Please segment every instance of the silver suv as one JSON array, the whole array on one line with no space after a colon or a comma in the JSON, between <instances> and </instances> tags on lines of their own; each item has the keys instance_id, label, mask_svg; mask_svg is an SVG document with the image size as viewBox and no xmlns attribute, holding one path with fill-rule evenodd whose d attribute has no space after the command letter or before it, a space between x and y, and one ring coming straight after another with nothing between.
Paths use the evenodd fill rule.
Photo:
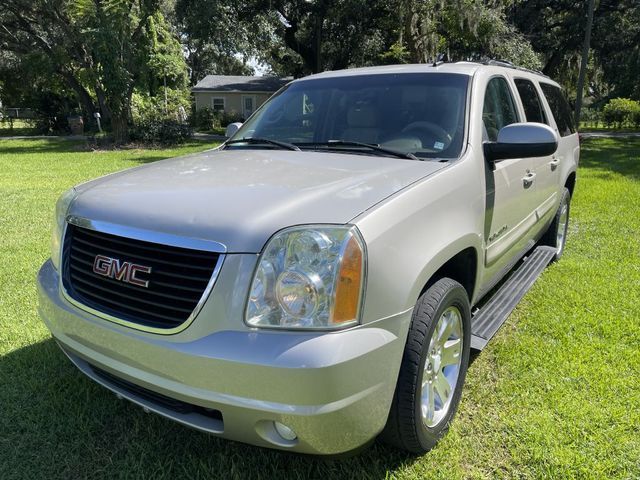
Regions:
<instances>
[{"instance_id":1,"label":"silver suv","mask_svg":"<svg viewBox=\"0 0 640 480\"><path fill-rule=\"evenodd\" d=\"M410 452L426 452L444 435L460 401L471 348L482 349L546 265L563 253L580 149L569 108L557 84L543 75L506 65L466 63L392 66L323 73L291 82L261 107L229 140L216 150L149 164L79 185L63 194L57 204L51 256L39 272L40 314L63 351L81 371L100 384L144 408L194 428L249 444L313 454L334 454L358 449L378 436Z\"/></svg>"}]
</instances>

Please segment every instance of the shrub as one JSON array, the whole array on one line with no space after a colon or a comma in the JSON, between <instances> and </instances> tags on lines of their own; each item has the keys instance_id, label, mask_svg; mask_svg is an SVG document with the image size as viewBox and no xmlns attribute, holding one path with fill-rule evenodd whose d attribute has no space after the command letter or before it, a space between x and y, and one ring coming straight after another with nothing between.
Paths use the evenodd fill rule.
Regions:
<instances>
[{"instance_id":1,"label":"shrub","mask_svg":"<svg viewBox=\"0 0 640 480\"><path fill-rule=\"evenodd\" d=\"M190 111L190 102L187 90L167 88L167 101L165 106L164 90L162 87L156 96L135 92L132 98L132 113L133 125L130 135L132 140L148 143L169 145L182 143L192 137L192 128L188 123L181 121L184 113Z\"/></svg>"},{"instance_id":2,"label":"shrub","mask_svg":"<svg viewBox=\"0 0 640 480\"><path fill-rule=\"evenodd\" d=\"M585 126L598 128L600 124L602 117L602 111L596 109L591 107L586 107L581 110L581 121Z\"/></svg>"},{"instance_id":3,"label":"shrub","mask_svg":"<svg viewBox=\"0 0 640 480\"><path fill-rule=\"evenodd\" d=\"M234 110L229 112L223 111L215 111L209 107L205 107L196 111L192 118L194 127L198 130L207 131L220 127L224 128L231 123L244 121L244 119L239 113Z\"/></svg>"},{"instance_id":4,"label":"shrub","mask_svg":"<svg viewBox=\"0 0 640 480\"><path fill-rule=\"evenodd\" d=\"M204 108L197 110L192 117L192 123L194 127L198 130L208 131L220 126L220 116L213 109L208 107L204 107Z\"/></svg>"},{"instance_id":5,"label":"shrub","mask_svg":"<svg viewBox=\"0 0 640 480\"><path fill-rule=\"evenodd\" d=\"M134 92L131 103L131 110L132 118L135 124L146 122L150 120L171 119L179 122L183 113L188 113L191 108L190 92L186 89L178 89L166 88L167 100L165 107L164 87L161 87L155 96L151 96L146 93Z\"/></svg>"},{"instance_id":6,"label":"shrub","mask_svg":"<svg viewBox=\"0 0 640 480\"><path fill-rule=\"evenodd\" d=\"M244 122L244 117L238 112L234 110L228 112L222 112L220 119L220 127L227 127L230 123L239 122Z\"/></svg>"},{"instance_id":7,"label":"shrub","mask_svg":"<svg viewBox=\"0 0 640 480\"><path fill-rule=\"evenodd\" d=\"M635 123L634 120L636 112L640 111L640 104L636 101L626 98L614 98L607 103L603 110L603 115L605 123L609 126L613 125L617 128L621 128L625 125L630 125Z\"/></svg>"},{"instance_id":8,"label":"shrub","mask_svg":"<svg viewBox=\"0 0 640 480\"><path fill-rule=\"evenodd\" d=\"M138 122L132 130L131 135L132 140L136 140L148 143L169 145L182 143L191 138L193 133L190 125L171 119L165 118L163 119L149 119Z\"/></svg>"},{"instance_id":9,"label":"shrub","mask_svg":"<svg viewBox=\"0 0 640 480\"><path fill-rule=\"evenodd\" d=\"M36 133L41 135L62 134L71 134L66 115L51 116L39 112L38 116L30 121L30 122Z\"/></svg>"}]
</instances>

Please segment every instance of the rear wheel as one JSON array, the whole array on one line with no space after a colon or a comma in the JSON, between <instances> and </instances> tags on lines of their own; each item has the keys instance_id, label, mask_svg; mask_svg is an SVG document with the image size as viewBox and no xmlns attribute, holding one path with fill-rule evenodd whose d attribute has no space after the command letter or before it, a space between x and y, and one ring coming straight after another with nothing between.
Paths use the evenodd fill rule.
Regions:
<instances>
[{"instance_id":1,"label":"rear wheel","mask_svg":"<svg viewBox=\"0 0 640 480\"><path fill-rule=\"evenodd\" d=\"M466 290L457 282L445 277L432 285L420 298L415 307L401 366L395 393L387 424L381 436L383 440L399 448L415 453L423 453L431 449L446 432L459 403L468 365L470 346L470 309Z\"/></svg>"},{"instance_id":2,"label":"rear wheel","mask_svg":"<svg viewBox=\"0 0 640 480\"><path fill-rule=\"evenodd\" d=\"M571 195L568 189L564 188L561 199L560 204L552 222L547 231L542 238L540 242L543 245L554 247L556 250L554 261L560 260L565 247L569 221Z\"/></svg>"}]
</instances>

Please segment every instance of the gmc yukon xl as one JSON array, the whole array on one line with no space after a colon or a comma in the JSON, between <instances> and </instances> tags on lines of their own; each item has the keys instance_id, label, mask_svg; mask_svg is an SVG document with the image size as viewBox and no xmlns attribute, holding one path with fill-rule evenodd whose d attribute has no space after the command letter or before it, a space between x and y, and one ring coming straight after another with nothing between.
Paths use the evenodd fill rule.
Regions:
<instances>
[{"instance_id":1,"label":"gmc yukon xl","mask_svg":"<svg viewBox=\"0 0 640 480\"><path fill-rule=\"evenodd\" d=\"M540 74L499 62L374 67L318 74L288 83L243 124L230 126L231 139L212 151L148 164L81 184L64 193L57 202L51 256L39 272L40 315L65 354L86 376L145 409L206 432L255 445L312 454L335 454L358 449L378 437L410 452L426 452L444 435L460 401L471 348L482 349L547 264L563 255L580 146L568 106L557 83Z\"/></svg>"}]
</instances>

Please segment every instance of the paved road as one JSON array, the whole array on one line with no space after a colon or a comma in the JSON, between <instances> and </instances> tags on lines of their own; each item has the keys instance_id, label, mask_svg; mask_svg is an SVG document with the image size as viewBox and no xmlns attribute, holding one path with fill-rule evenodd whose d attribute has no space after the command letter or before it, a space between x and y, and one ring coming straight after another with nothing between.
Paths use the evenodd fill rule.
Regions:
<instances>
[{"instance_id":1,"label":"paved road","mask_svg":"<svg viewBox=\"0 0 640 480\"><path fill-rule=\"evenodd\" d=\"M196 132L193 134L193 138L198 140L213 141L224 141L228 138L222 135L210 134Z\"/></svg>"},{"instance_id":2,"label":"paved road","mask_svg":"<svg viewBox=\"0 0 640 480\"><path fill-rule=\"evenodd\" d=\"M611 138L632 137L640 137L640 132L585 132L580 134L580 138Z\"/></svg>"}]
</instances>

